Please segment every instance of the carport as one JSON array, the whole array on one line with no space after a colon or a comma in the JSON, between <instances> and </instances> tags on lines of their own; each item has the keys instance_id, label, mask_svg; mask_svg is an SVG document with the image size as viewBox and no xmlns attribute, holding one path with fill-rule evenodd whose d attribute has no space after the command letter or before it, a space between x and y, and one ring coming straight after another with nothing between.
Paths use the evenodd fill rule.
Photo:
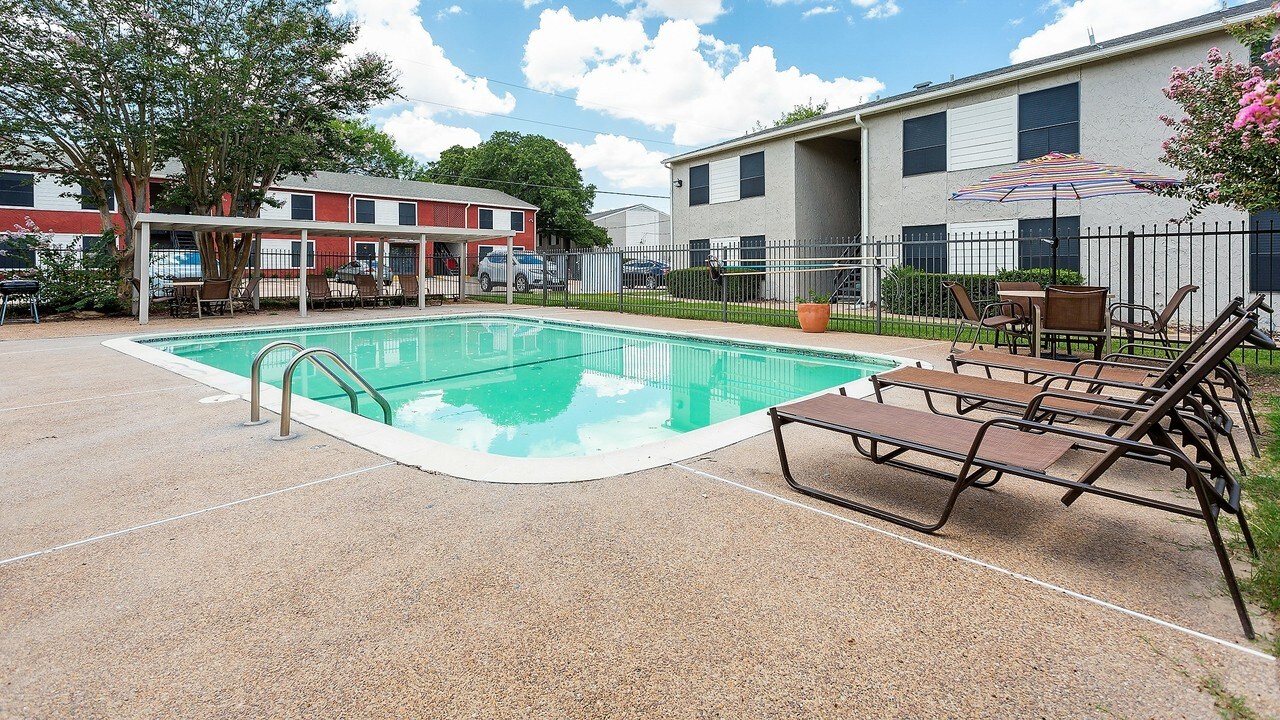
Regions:
<instances>
[{"instance_id":1,"label":"carport","mask_svg":"<svg viewBox=\"0 0 1280 720\"><path fill-rule=\"evenodd\" d=\"M385 240L417 243L418 301L420 309L425 302L426 247L429 242L456 246L459 263L459 299L465 298L465 279L467 275L467 258L466 247L469 242L506 238L508 273L512 271L514 232L498 233L473 229L429 226L378 225L373 224L151 213L143 213L136 216L135 227L138 231L134 261L134 277L140 280L139 286L150 288L151 234L153 230L187 231L195 233L252 233L258 236L253 267L262 270L262 234L301 237L304 259L299 265L299 314L305 317L307 313L306 265L305 257L308 237L355 237L378 239L378 268L385 267ZM144 325L149 322L150 291L141 292L135 287L135 306L139 324ZM512 286L508 284L506 290L508 304L512 303ZM259 300L254 297L255 308Z\"/></svg>"}]
</instances>

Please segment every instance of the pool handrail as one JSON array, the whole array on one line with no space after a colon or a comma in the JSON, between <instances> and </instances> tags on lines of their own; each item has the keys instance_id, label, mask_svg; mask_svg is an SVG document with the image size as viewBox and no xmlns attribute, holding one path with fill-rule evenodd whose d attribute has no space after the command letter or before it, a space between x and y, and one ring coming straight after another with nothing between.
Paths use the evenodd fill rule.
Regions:
<instances>
[{"instance_id":1,"label":"pool handrail","mask_svg":"<svg viewBox=\"0 0 1280 720\"><path fill-rule=\"evenodd\" d=\"M306 349L299 343L288 340L281 340L270 343L262 348L256 355L252 363L250 376L251 384L250 398L251 406L251 418L245 425L253 426L262 424L267 421L261 419L261 386L260 379L262 363L269 354L277 349L286 347L294 349L300 352ZM312 363L347 394L350 401L352 413L359 414L358 401L355 390L328 367L318 359L313 359Z\"/></svg>"},{"instance_id":2,"label":"pool handrail","mask_svg":"<svg viewBox=\"0 0 1280 720\"><path fill-rule=\"evenodd\" d=\"M307 360L317 363L313 355L324 355L331 359L353 379L360 385L362 389L376 401L383 410L383 422L388 425L392 425L392 410L387 400L354 369L333 350L321 346L301 350L286 366L283 378L280 417L280 434L272 439L283 440L295 437L290 431L292 395L292 383L295 370L302 361Z\"/></svg>"}]
</instances>

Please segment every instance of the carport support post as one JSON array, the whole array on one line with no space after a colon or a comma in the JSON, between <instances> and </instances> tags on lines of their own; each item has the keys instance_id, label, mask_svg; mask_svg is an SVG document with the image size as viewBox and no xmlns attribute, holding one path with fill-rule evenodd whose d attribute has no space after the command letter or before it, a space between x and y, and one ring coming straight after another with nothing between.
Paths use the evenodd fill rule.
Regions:
<instances>
[{"instance_id":1,"label":"carport support post","mask_svg":"<svg viewBox=\"0 0 1280 720\"><path fill-rule=\"evenodd\" d=\"M426 235L422 234L419 239L418 250L418 280L417 299L419 310L425 309L426 252Z\"/></svg>"},{"instance_id":2,"label":"carport support post","mask_svg":"<svg viewBox=\"0 0 1280 720\"><path fill-rule=\"evenodd\" d=\"M308 260L308 231L305 229L301 229L301 245L299 267L299 312L301 317L306 317L307 313L307 285L306 281Z\"/></svg>"},{"instance_id":3,"label":"carport support post","mask_svg":"<svg viewBox=\"0 0 1280 720\"><path fill-rule=\"evenodd\" d=\"M384 289L383 284L386 273L385 257L386 253L385 239L379 238L377 242L377 251L376 268L374 274L376 281L376 285L380 295Z\"/></svg>"},{"instance_id":4,"label":"carport support post","mask_svg":"<svg viewBox=\"0 0 1280 720\"><path fill-rule=\"evenodd\" d=\"M262 238L261 233L255 233L253 241L253 268L250 276L252 278L255 273L260 279L262 276ZM261 279L254 287L253 298L253 306L255 310L260 310L261 286Z\"/></svg>"},{"instance_id":5,"label":"carport support post","mask_svg":"<svg viewBox=\"0 0 1280 720\"><path fill-rule=\"evenodd\" d=\"M515 283L515 264L513 250L513 245L514 235L508 235L506 239L506 261L507 265L506 280L506 305L513 305L513 287Z\"/></svg>"},{"instance_id":6,"label":"carport support post","mask_svg":"<svg viewBox=\"0 0 1280 720\"><path fill-rule=\"evenodd\" d=\"M142 268L135 275L139 279L138 298L138 321L141 326L149 323L150 273L150 254L151 226L150 222L143 222L135 250L136 263Z\"/></svg>"}]
</instances>

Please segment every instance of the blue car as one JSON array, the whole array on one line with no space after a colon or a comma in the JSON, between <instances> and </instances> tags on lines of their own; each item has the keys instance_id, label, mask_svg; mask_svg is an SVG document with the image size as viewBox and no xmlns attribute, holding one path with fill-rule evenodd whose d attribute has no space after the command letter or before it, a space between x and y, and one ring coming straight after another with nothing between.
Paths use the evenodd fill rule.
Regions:
<instances>
[{"instance_id":1,"label":"blue car","mask_svg":"<svg viewBox=\"0 0 1280 720\"><path fill-rule=\"evenodd\" d=\"M632 259L624 262L622 266L622 282L624 286L642 286L648 289L655 289L665 284L665 278L670 269L670 265L660 261L645 259Z\"/></svg>"}]
</instances>

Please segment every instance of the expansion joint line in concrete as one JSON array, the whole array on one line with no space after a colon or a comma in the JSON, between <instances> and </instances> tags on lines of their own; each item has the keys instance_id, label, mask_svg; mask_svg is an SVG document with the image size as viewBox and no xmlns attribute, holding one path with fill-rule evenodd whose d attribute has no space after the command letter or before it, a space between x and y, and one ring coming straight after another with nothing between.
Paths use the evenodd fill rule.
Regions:
<instances>
[{"instance_id":1,"label":"expansion joint line in concrete","mask_svg":"<svg viewBox=\"0 0 1280 720\"><path fill-rule=\"evenodd\" d=\"M188 383L183 385L162 387L144 390L85 397L19 406L0 408L0 412L5 412L37 408L50 406L116 398L147 394L158 393L185 388L196 387L197 383Z\"/></svg>"},{"instance_id":2,"label":"expansion joint line in concrete","mask_svg":"<svg viewBox=\"0 0 1280 720\"><path fill-rule=\"evenodd\" d=\"M397 464L393 462L386 462L303 483L274 490L212 506L118 530L5 559L0 559L0 566L84 545L189 518L210 512L235 506L341 479Z\"/></svg>"},{"instance_id":3,"label":"expansion joint line in concrete","mask_svg":"<svg viewBox=\"0 0 1280 720\"><path fill-rule=\"evenodd\" d=\"M1240 644L1210 635L1088 595L1059 586L1037 578L1010 570L903 535L836 514L810 505L721 477L680 463L672 463L673 467L796 507L906 543L922 549L1019 580L1025 581L1042 588L1116 612L1260 658L1275 661L1274 656Z\"/></svg>"}]
</instances>

